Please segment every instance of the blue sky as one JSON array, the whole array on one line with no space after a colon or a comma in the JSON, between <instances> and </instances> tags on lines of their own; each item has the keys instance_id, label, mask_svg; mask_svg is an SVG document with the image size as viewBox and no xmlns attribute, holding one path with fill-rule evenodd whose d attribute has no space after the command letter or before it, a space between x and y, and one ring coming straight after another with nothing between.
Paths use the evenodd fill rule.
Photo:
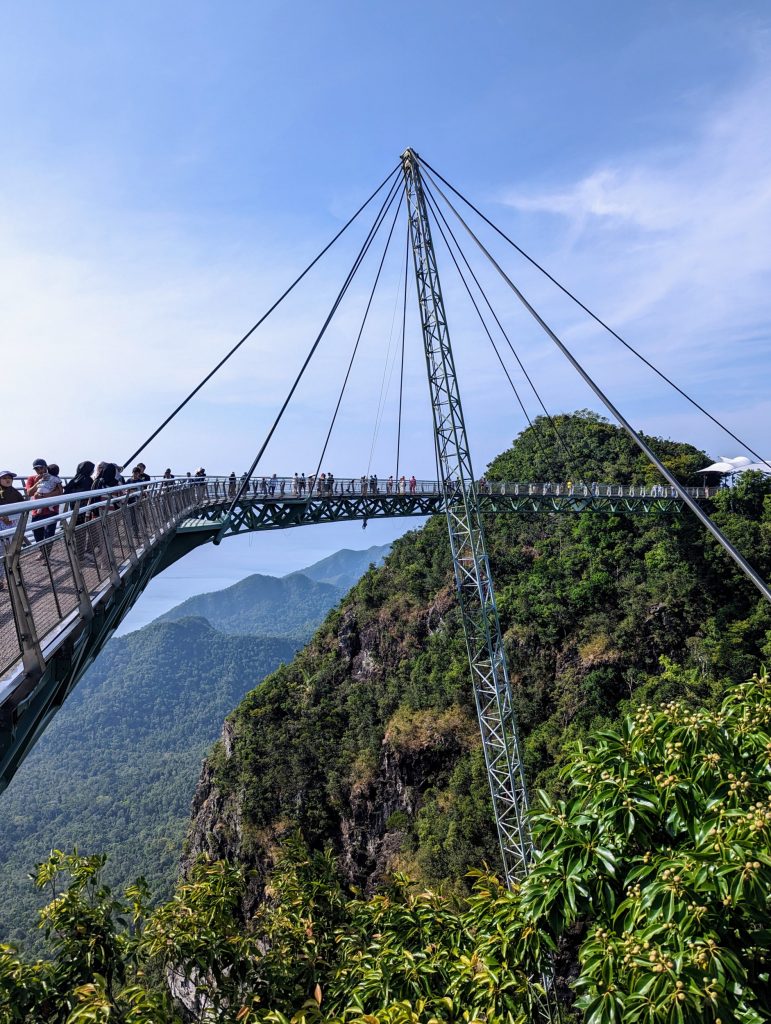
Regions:
<instances>
[{"instance_id":1,"label":"blue sky","mask_svg":"<svg viewBox=\"0 0 771 1024\"><path fill-rule=\"evenodd\" d=\"M475 3L269 3L33 3L4 6L0 69L0 333L7 384L3 459L21 471L39 454L70 469L81 458L121 460L262 312L399 158L412 145L650 357L768 456L771 235L771 13L767 3ZM359 244L347 239L147 453L148 467L240 472L250 462ZM700 443L715 456L740 452L604 339L511 253L506 267L639 428ZM374 425L384 367L395 352L394 317L403 235L399 236L357 373L327 460L337 474L392 470L394 377L374 447ZM365 267L263 465L266 472L312 471L371 279ZM508 444L523 425L445 260L440 264L477 468ZM487 271L491 294L552 410L596 405ZM299 531L232 553L236 573L276 561L292 570L338 547L378 544L400 526L367 530ZM413 316L407 364L404 469L428 474L432 464L426 391Z\"/></svg>"}]
</instances>

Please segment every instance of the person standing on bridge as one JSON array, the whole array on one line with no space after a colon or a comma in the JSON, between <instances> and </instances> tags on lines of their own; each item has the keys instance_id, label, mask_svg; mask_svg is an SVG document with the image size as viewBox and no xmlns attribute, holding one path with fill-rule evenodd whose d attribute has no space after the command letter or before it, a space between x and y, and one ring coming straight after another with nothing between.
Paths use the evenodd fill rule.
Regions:
<instances>
[{"instance_id":1,"label":"person standing on bridge","mask_svg":"<svg viewBox=\"0 0 771 1024\"><path fill-rule=\"evenodd\" d=\"M28 499L33 500L53 497L64 492L60 480L49 473L46 461L41 459L36 459L33 463L34 474L27 478L25 489ZM49 524L44 523L33 528L34 539L38 542L53 536L56 528L55 523ZM35 525L58 514L58 506L43 508L38 511L33 510L30 517Z\"/></svg>"},{"instance_id":2,"label":"person standing on bridge","mask_svg":"<svg viewBox=\"0 0 771 1024\"><path fill-rule=\"evenodd\" d=\"M6 470L0 472L0 506L23 502L26 498L12 485L16 475L13 471ZM6 574L4 553L6 547L10 544L12 537L3 537L0 546L0 591L5 587L5 578ZM19 514L13 515L4 515L0 514L0 529L5 530L14 527L19 519Z\"/></svg>"},{"instance_id":3,"label":"person standing on bridge","mask_svg":"<svg viewBox=\"0 0 771 1024\"><path fill-rule=\"evenodd\" d=\"M416 490L417 482L415 477L413 473L410 478L409 485L409 494L415 494Z\"/></svg>"},{"instance_id":4,"label":"person standing on bridge","mask_svg":"<svg viewBox=\"0 0 771 1024\"><path fill-rule=\"evenodd\" d=\"M269 486L269 494L271 498L275 497L276 488L277 484L277 477L276 473L273 473L270 479Z\"/></svg>"},{"instance_id":5,"label":"person standing on bridge","mask_svg":"<svg viewBox=\"0 0 771 1024\"><path fill-rule=\"evenodd\" d=\"M93 462L86 460L77 465L76 473L64 487L64 494L76 494L90 491L93 487L93 475L95 467ZM83 527L75 532L76 549L81 560L86 555L88 537L87 528ZM77 515L76 527L86 520L86 515L83 511ZM83 505L88 503L83 501Z\"/></svg>"},{"instance_id":6,"label":"person standing on bridge","mask_svg":"<svg viewBox=\"0 0 771 1024\"><path fill-rule=\"evenodd\" d=\"M234 471L232 471L228 479L228 498L234 498L236 494L236 488L237 484L236 475Z\"/></svg>"},{"instance_id":7,"label":"person standing on bridge","mask_svg":"<svg viewBox=\"0 0 771 1024\"><path fill-rule=\"evenodd\" d=\"M306 488L306 478L304 473L300 474L299 487L299 492L300 496L304 495Z\"/></svg>"},{"instance_id":8,"label":"person standing on bridge","mask_svg":"<svg viewBox=\"0 0 771 1024\"><path fill-rule=\"evenodd\" d=\"M84 461L77 465L76 473L65 486L63 490L64 494L72 494L90 491L93 486L93 475L95 467L93 462L89 461Z\"/></svg>"},{"instance_id":9,"label":"person standing on bridge","mask_svg":"<svg viewBox=\"0 0 771 1024\"><path fill-rule=\"evenodd\" d=\"M97 475L92 489L96 490L116 487L120 485L117 468L115 464L107 462L102 462L96 467ZM100 501L100 497L95 497L90 501L93 503Z\"/></svg>"}]
</instances>

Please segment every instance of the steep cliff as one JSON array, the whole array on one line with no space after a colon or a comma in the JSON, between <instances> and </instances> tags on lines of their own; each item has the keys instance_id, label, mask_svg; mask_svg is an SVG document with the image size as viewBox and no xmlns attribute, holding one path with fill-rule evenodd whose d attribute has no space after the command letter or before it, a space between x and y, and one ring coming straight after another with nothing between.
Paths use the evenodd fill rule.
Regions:
<instances>
[{"instance_id":1,"label":"steep cliff","mask_svg":"<svg viewBox=\"0 0 771 1024\"><path fill-rule=\"evenodd\" d=\"M497 842L493 831L444 522L438 519L397 541L383 567L369 571L291 663L275 672L235 709L205 766L196 793L185 865L202 851L235 859L257 869L250 898L259 896L261 877L283 835L298 826L312 846L331 842L349 881L370 890L385 873L398 867L421 879L461 887L468 867L497 861ZM552 516L497 516L485 525L531 782L551 787L566 739L588 734L618 715L620 705L632 699L681 694L709 701L727 680L746 677L767 653L771 615L690 517ZM727 530L749 545L762 572L771 569L771 509L762 504L770 484L749 478L744 486L715 502L715 513ZM599 467L613 466L615 483L644 478L647 472L621 432L588 414L561 418L575 450L595 452ZM528 476L528 459L535 449L533 433L527 430L511 450L490 466L490 474ZM706 456L687 445L653 439L656 446L683 473L698 466Z\"/></svg>"}]
</instances>

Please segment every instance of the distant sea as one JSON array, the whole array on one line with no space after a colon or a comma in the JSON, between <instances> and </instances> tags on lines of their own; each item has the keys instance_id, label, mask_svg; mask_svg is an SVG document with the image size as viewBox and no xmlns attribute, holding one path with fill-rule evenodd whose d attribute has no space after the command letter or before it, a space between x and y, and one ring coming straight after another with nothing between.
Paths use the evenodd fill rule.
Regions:
<instances>
[{"instance_id":1,"label":"distant sea","mask_svg":"<svg viewBox=\"0 0 771 1024\"><path fill-rule=\"evenodd\" d=\"M361 551L375 544L388 544L408 530L421 527L424 518L370 521L365 531L359 523L337 523L250 534L225 540L217 547L207 544L185 556L151 582L114 635L120 636L140 628L191 596L223 589L254 573L281 576L297 571L345 547Z\"/></svg>"}]
</instances>

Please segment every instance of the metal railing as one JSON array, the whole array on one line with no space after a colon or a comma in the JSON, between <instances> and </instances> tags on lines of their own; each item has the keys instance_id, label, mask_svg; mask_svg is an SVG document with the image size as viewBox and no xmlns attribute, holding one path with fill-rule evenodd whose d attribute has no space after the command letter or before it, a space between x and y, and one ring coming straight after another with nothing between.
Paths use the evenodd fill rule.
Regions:
<instances>
[{"instance_id":1,"label":"metal railing","mask_svg":"<svg viewBox=\"0 0 771 1024\"><path fill-rule=\"evenodd\" d=\"M389 479L359 477L314 478L277 477L253 477L249 479L242 498L252 500L303 500L335 496L402 495L416 494L437 495L442 491L437 480L411 478ZM668 485L654 484L621 485L612 483L530 482L507 482L480 480L475 484L479 493L515 495L596 496L619 497L677 497L676 491ZM243 478L211 476L202 479L208 501L225 502L234 498L243 482ZM691 487L685 489L692 497L702 499L714 496L720 488L714 487Z\"/></svg>"},{"instance_id":2,"label":"metal railing","mask_svg":"<svg viewBox=\"0 0 771 1024\"><path fill-rule=\"evenodd\" d=\"M48 641L69 621L78 617L89 619L93 614L93 598L105 588L118 586L128 572L206 498L200 481L186 479L179 481L154 481L4 506L0 506L0 544L3 550L0 565L0 679L21 658L25 670L30 673L41 671L45 663L43 651ZM4 698L0 683L0 703Z\"/></svg>"}]
</instances>

